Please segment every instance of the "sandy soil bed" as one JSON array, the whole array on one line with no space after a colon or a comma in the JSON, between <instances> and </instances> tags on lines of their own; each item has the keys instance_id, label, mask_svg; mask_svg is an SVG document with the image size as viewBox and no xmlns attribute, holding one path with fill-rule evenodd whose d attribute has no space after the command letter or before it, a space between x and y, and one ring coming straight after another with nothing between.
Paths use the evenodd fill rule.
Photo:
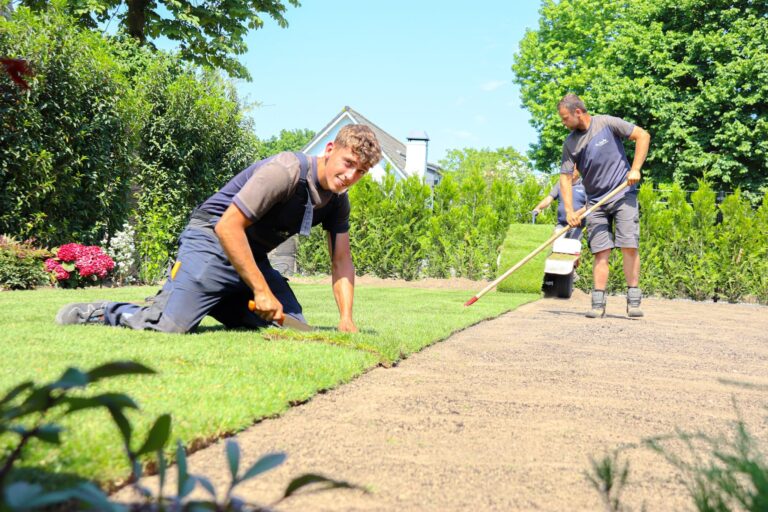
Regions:
<instances>
[{"instance_id":1,"label":"sandy soil bed","mask_svg":"<svg viewBox=\"0 0 768 512\"><path fill-rule=\"evenodd\" d=\"M729 431L735 416L733 398L754 434L763 440L767 439L768 339L768 308L750 305L710 304L647 298L644 319L630 320L624 314L624 297L610 297L606 319L589 320L583 316L589 297L578 291L570 301L545 299L461 332L417 354L393 368L373 370L357 380L290 410L281 418L263 421L238 436L247 464L268 451L286 451L290 456L285 465L240 489L241 496L266 504L276 500L291 478L305 472L318 472L371 487L372 493L337 491L297 497L277 507L287 511L361 510L603 510L599 498L584 477L591 457L623 445L631 465L630 483L624 495L635 511L644 503L649 511L693 509L678 476L660 457L644 448L631 448L647 437L674 432L675 428L712 433ZM220 489L229 479L221 442L190 456L191 471L210 476ZM477 291L485 284L464 281L442 285ZM399 285L403 283L362 280L359 285ZM748 382L755 387L730 386L729 381Z\"/></svg>"}]
</instances>

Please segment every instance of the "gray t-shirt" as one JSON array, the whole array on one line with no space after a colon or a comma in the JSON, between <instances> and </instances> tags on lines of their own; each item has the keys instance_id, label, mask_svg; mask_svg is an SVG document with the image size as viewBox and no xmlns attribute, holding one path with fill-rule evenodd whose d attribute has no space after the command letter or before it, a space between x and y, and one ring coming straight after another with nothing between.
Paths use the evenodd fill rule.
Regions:
<instances>
[{"instance_id":1,"label":"gray t-shirt","mask_svg":"<svg viewBox=\"0 0 768 512\"><path fill-rule=\"evenodd\" d=\"M233 203L250 221L255 222L263 217L273 208L288 200L295 194L300 178L300 163L298 158L293 152L283 152L265 160L255 163L237 175L199 207L206 212L221 216L229 205ZM307 180L310 197L314 209L313 226L321 222L324 229L335 234L348 232L349 228L350 204L347 192L338 195L321 187L318 180L316 157L310 157Z\"/></svg>"},{"instance_id":2,"label":"gray t-shirt","mask_svg":"<svg viewBox=\"0 0 768 512\"><path fill-rule=\"evenodd\" d=\"M276 204L285 201L294 194L300 178L300 166L298 158L291 152L284 152L279 154L259 168L258 172L254 172L234 197L233 202L249 220L254 221L260 218ZM312 203L315 210L324 206L333 198L334 193L320 187L317 176L317 165L316 158L311 158L307 180Z\"/></svg>"},{"instance_id":3,"label":"gray t-shirt","mask_svg":"<svg viewBox=\"0 0 768 512\"><path fill-rule=\"evenodd\" d=\"M605 115L591 116L590 125L586 131L573 130L564 142L561 169L562 174L572 174L575 164L581 173L584 187L590 204L594 204L623 183L630 168L625 152L622 139L629 137L636 126L617 117ZM616 201L628 193L637 194L637 186L632 186L618 194L610 202Z\"/></svg>"}]
</instances>

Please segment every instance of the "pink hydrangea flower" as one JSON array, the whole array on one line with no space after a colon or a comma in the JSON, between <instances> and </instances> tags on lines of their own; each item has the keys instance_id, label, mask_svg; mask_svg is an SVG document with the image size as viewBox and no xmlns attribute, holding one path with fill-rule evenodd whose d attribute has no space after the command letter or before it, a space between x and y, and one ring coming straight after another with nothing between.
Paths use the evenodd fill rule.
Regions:
<instances>
[{"instance_id":1,"label":"pink hydrangea flower","mask_svg":"<svg viewBox=\"0 0 768 512\"><path fill-rule=\"evenodd\" d=\"M70 275L61 265L56 259L52 258L48 258L45 262L45 268L47 272L53 273L55 278L59 281L69 279Z\"/></svg>"},{"instance_id":2,"label":"pink hydrangea flower","mask_svg":"<svg viewBox=\"0 0 768 512\"><path fill-rule=\"evenodd\" d=\"M102 279L113 269L115 265L113 260L107 255L97 246L88 246L81 249L79 256L75 263L77 269L82 277L88 277L94 275Z\"/></svg>"},{"instance_id":3,"label":"pink hydrangea flower","mask_svg":"<svg viewBox=\"0 0 768 512\"><path fill-rule=\"evenodd\" d=\"M97 246L85 246L75 243L61 245L57 252L57 257L46 260L45 265L45 269L54 275L58 281L65 281L72 277L87 278L91 281L95 281L106 277L110 271L114 269L115 265L114 261ZM74 276L62 266L62 262L73 263L77 272Z\"/></svg>"},{"instance_id":4,"label":"pink hydrangea flower","mask_svg":"<svg viewBox=\"0 0 768 512\"><path fill-rule=\"evenodd\" d=\"M74 243L68 243L70 244L65 244L60 247L57 252L57 258L62 261L67 262L73 262L77 260L83 248L85 247L80 244Z\"/></svg>"}]
</instances>

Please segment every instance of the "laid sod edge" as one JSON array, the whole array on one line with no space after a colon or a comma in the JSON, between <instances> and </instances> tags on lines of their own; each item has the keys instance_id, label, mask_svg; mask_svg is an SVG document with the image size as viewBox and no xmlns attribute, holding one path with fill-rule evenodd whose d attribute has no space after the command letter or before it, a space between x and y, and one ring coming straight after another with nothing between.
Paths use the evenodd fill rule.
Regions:
<instances>
[{"instance_id":1,"label":"laid sod edge","mask_svg":"<svg viewBox=\"0 0 768 512\"><path fill-rule=\"evenodd\" d=\"M188 448L198 449L228 435L232 435L265 418L278 416L293 404L306 402L318 392L336 387L387 361L389 365L462 329L536 299L539 295L487 294L482 303L468 310L462 306L468 291L359 287L356 293L355 318L363 332L353 335L333 333L340 346L316 341L283 340L279 342L264 340L264 336L250 331L229 331L207 320L197 335L181 336L88 326L54 327L51 320L62 303L89 301L107 297L117 300L136 300L153 294L155 288L139 288L68 290L43 290L0 294L0 321L4 327L0 340L4 356L0 361L0 391L29 378L39 383L57 377L68 366L88 369L111 360L136 360L159 371L159 375L118 380L110 388L98 387L94 390L124 392L136 399L144 410L131 416L137 436L140 440L156 417L169 411L173 416L173 440L182 439ZM26 468L47 468L104 483L118 483L128 474L116 428L105 415L83 413L66 420L63 425L69 429L62 447L51 451L34 446L25 460ZM295 289L310 323L323 329L333 329L339 319L329 285L296 285ZM0 438L6 446L10 438Z\"/></svg>"}]
</instances>

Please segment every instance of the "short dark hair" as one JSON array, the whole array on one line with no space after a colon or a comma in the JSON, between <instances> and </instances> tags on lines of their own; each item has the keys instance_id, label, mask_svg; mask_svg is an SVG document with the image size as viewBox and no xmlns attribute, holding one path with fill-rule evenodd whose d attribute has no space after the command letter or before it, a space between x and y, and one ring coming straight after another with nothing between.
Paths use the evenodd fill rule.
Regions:
<instances>
[{"instance_id":1,"label":"short dark hair","mask_svg":"<svg viewBox=\"0 0 768 512\"><path fill-rule=\"evenodd\" d=\"M584 103L576 94L572 93L567 93L560 101L557 106L558 110L564 106L569 112L573 113L577 108L581 110L585 113L588 112Z\"/></svg>"}]
</instances>

